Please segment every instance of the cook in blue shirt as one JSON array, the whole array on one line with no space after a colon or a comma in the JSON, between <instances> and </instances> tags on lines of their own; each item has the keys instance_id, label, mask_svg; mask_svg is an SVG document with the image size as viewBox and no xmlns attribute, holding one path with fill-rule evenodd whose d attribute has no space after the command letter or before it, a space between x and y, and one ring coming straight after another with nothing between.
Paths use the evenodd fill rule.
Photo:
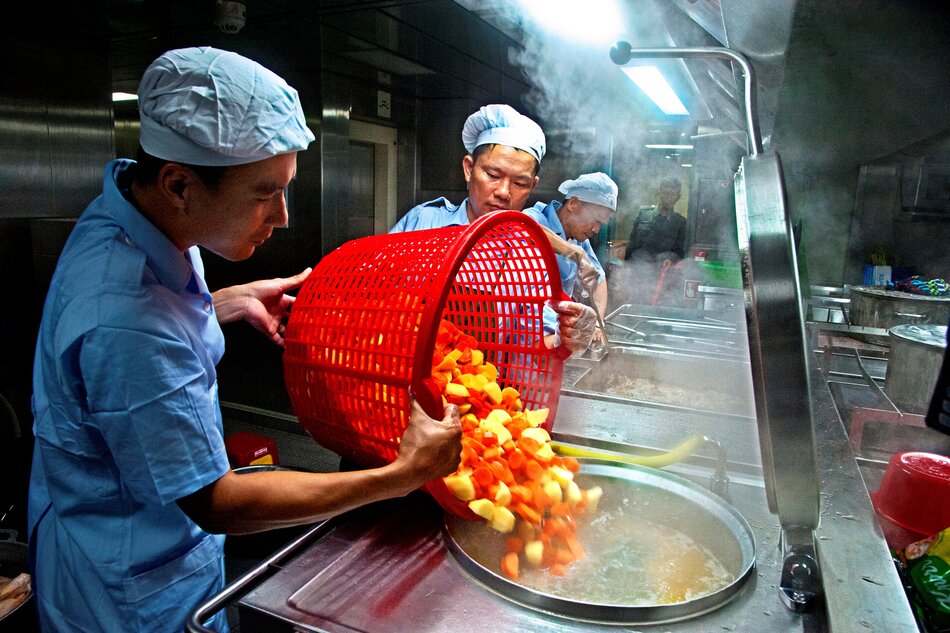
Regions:
<instances>
[{"instance_id":1,"label":"cook in blue shirt","mask_svg":"<svg viewBox=\"0 0 950 633\"><path fill-rule=\"evenodd\" d=\"M223 534L252 532L314 521L372 501L405 494L458 467L461 434L457 409L447 408L445 420L430 420L416 404L396 461L384 468L346 473L263 472L237 476L228 467L214 370L225 349L220 323L245 319L280 345L292 297L286 293L304 282L310 270L289 278L260 281L210 292L205 282L199 245L233 261L247 258L288 220L284 192L296 172L296 154L315 138L306 125L296 91L267 69L236 54L207 47L166 52L148 67L140 83L141 147L137 161L115 160L106 166L102 192L81 215L60 257L45 304L34 364L34 453L29 502L30 562L39 621L43 631L183 631L188 614L224 587ZM217 631L228 631L224 610L207 624Z\"/></svg>"},{"instance_id":2,"label":"cook in blue shirt","mask_svg":"<svg viewBox=\"0 0 950 633\"><path fill-rule=\"evenodd\" d=\"M462 131L462 141L467 152L462 161L463 174L467 184L468 196L457 206L443 197L419 205L411 209L391 228L390 233L466 225L488 213L500 210L522 210L539 179L537 175L546 147L543 131L534 121L507 105L493 104L481 108L468 117ZM546 342L553 346L557 337L574 354L587 349L594 334L596 316L588 306L568 301L555 301L544 312Z\"/></svg>"},{"instance_id":3,"label":"cook in blue shirt","mask_svg":"<svg viewBox=\"0 0 950 633\"><path fill-rule=\"evenodd\" d=\"M612 179L602 172L581 174L577 179L566 180L558 188L564 196L563 202L553 201L547 204L540 202L525 210L526 214L540 224L583 251L586 257L570 258L560 254L556 256L560 271L564 293L573 294L579 275L586 289L590 289L596 308L604 315L608 299L605 273L589 242L589 238L599 232L602 225L607 223L616 211L618 188ZM579 259L582 266L579 271Z\"/></svg>"}]
</instances>

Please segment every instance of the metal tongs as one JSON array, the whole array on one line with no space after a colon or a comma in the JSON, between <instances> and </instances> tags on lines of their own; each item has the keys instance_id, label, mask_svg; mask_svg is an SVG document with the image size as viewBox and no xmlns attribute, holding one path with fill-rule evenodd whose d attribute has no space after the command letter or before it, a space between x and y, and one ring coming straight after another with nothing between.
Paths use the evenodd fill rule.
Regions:
<instances>
[{"instance_id":1,"label":"metal tongs","mask_svg":"<svg viewBox=\"0 0 950 633\"><path fill-rule=\"evenodd\" d=\"M584 267L595 267L588 254L579 247L571 244L547 227L541 226L549 240L555 253L575 261L578 266L579 270ZM582 285L587 292L591 306L594 310L598 325L602 333L602 343L604 352L609 351L605 319L594 298L594 287L585 283L583 277L578 276Z\"/></svg>"}]
</instances>

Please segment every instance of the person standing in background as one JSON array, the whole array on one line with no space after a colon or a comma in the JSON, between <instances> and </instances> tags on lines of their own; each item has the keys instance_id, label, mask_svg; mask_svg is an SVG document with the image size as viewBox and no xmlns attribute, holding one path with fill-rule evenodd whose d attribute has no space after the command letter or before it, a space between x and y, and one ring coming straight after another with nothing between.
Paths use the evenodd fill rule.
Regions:
<instances>
[{"instance_id":1,"label":"person standing in background","mask_svg":"<svg viewBox=\"0 0 950 633\"><path fill-rule=\"evenodd\" d=\"M659 204L641 209L633 225L625 251L625 260L660 262L668 260L675 264L684 257L685 247L686 219L673 209L682 195L682 183L677 177L666 177L659 184Z\"/></svg>"},{"instance_id":2,"label":"person standing in background","mask_svg":"<svg viewBox=\"0 0 950 633\"><path fill-rule=\"evenodd\" d=\"M601 172L581 174L577 179L563 181L557 190L564 195L563 201L539 202L524 211L528 216L578 248L578 255L570 258L561 254L557 256L564 292L572 296L578 279L589 292L596 308L604 318L608 300L606 275L589 241L613 217L617 207L618 187L610 177ZM602 334L598 332L595 336L598 340Z\"/></svg>"},{"instance_id":3,"label":"person standing in background","mask_svg":"<svg viewBox=\"0 0 950 633\"><path fill-rule=\"evenodd\" d=\"M539 180L540 164L546 149L545 135L537 123L507 105L494 104L484 106L467 118L462 131L462 141L467 152L462 161L463 173L469 195L457 206L443 197L413 207L391 228L390 233L466 225L491 212L502 210L522 210ZM545 310L545 341L553 347L557 337L573 353L580 353L588 348L596 330L596 315L590 307L571 301L552 301L550 308L556 316Z\"/></svg>"}]
</instances>

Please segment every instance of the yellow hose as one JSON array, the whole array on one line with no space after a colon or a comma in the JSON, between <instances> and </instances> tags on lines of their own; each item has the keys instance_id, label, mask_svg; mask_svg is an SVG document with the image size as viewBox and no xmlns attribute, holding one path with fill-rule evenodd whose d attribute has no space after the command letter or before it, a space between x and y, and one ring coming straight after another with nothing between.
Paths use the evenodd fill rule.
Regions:
<instances>
[{"instance_id":1,"label":"yellow hose","mask_svg":"<svg viewBox=\"0 0 950 633\"><path fill-rule=\"evenodd\" d=\"M593 458L620 462L654 468L661 468L679 462L698 448L704 441L704 437L700 435L694 435L689 438L668 452L656 455L644 455L644 456L624 454L604 453L572 445L567 445L552 441L552 447L560 455L565 456Z\"/></svg>"}]
</instances>

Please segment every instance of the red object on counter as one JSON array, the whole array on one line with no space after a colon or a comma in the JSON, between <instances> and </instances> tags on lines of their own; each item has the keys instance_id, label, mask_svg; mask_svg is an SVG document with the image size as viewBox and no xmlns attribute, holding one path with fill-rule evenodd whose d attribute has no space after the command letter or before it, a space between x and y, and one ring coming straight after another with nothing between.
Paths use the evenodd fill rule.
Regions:
<instances>
[{"instance_id":1,"label":"red object on counter","mask_svg":"<svg viewBox=\"0 0 950 633\"><path fill-rule=\"evenodd\" d=\"M879 489L870 495L890 547L900 549L911 543L935 534L950 527L950 457L931 453L913 451L897 453L890 459Z\"/></svg>"},{"instance_id":2,"label":"red object on counter","mask_svg":"<svg viewBox=\"0 0 950 633\"><path fill-rule=\"evenodd\" d=\"M542 308L553 297L562 297L560 272L549 240L539 225L519 211L501 211L487 214L469 225L365 237L347 242L320 260L298 293L287 326L284 357L285 383L298 421L319 444L363 466L379 466L394 460L409 419L410 401L413 396L431 418L443 418L442 392L431 384L432 362L440 320L446 319L477 340L486 360L498 368L498 384L518 389L526 409L549 408L547 426L550 431L559 398L565 348L548 349L544 344ZM424 487L446 510L465 518L478 518L437 479Z\"/></svg>"},{"instance_id":3,"label":"red object on counter","mask_svg":"<svg viewBox=\"0 0 950 633\"><path fill-rule=\"evenodd\" d=\"M238 432L225 438L226 451L231 467L235 468L256 465L275 465L279 463L276 444L272 438L249 432Z\"/></svg>"}]
</instances>

